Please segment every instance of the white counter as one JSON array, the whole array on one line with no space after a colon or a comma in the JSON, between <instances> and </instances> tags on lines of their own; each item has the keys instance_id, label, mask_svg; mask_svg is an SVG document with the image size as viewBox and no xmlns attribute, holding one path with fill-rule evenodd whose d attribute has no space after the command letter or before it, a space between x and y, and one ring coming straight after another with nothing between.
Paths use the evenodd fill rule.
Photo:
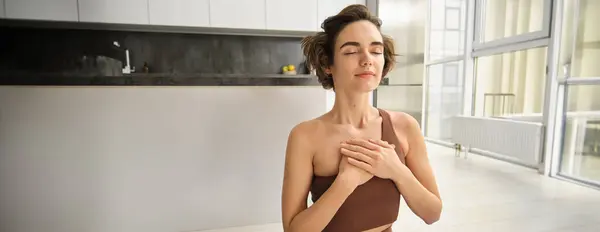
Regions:
<instances>
[{"instance_id":1,"label":"white counter","mask_svg":"<svg viewBox=\"0 0 600 232\"><path fill-rule=\"evenodd\" d=\"M0 204L1 224L6 226L11 232L32 231L100 231L104 232L139 231L151 232L190 231L280 222L280 196L285 147L289 130L297 123L324 113L326 108L326 93L321 87L0 87Z\"/></svg>"}]
</instances>

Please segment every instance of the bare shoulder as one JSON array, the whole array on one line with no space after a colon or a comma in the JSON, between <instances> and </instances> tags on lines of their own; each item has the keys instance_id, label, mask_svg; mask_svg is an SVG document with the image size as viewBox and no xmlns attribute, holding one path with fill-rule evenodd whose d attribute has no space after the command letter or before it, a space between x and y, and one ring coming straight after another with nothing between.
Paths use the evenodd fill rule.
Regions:
<instances>
[{"instance_id":1,"label":"bare shoulder","mask_svg":"<svg viewBox=\"0 0 600 232\"><path fill-rule=\"evenodd\" d=\"M418 120L408 113L395 111L390 111L386 110L389 114L393 125L395 129L403 133L403 134L407 134L420 133L420 126Z\"/></svg>"},{"instance_id":2,"label":"bare shoulder","mask_svg":"<svg viewBox=\"0 0 600 232\"><path fill-rule=\"evenodd\" d=\"M292 137L306 139L310 138L321 126L322 122L320 122L318 118L317 118L305 121L299 123L292 128L290 132L290 137Z\"/></svg>"},{"instance_id":3,"label":"bare shoulder","mask_svg":"<svg viewBox=\"0 0 600 232\"><path fill-rule=\"evenodd\" d=\"M303 149L311 150L311 144L315 144L313 140L315 137L315 133L319 132L322 126L322 122L317 118L309 120L305 121L299 123L292 128L289 134L288 141L288 145L295 145L303 147Z\"/></svg>"},{"instance_id":4,"label":"bare shoulder","mask_svg":"<svg viewBox=\"0 0 600 232\"><path fill-rule=\"evenodd\" d=\"M390 111L386 110L390 116L394 131L395 131L401 144L402 149L407 157L413 148L420 146L419 144L423 143L424 138L422 135L420 127L418 122L413 116L409 114L404 112Z\"/></svg>"}]
</instances>

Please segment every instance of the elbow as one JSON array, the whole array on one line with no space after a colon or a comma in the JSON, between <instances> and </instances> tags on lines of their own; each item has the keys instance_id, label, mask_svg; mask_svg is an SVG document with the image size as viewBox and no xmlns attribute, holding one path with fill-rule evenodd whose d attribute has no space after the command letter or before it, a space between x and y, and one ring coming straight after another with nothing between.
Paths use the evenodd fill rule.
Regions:
<instances>
[{"instance_id":1,"label":"elbow","mask_svg":"<svg viewBox=\"0 0 600 232\"><path fill-rule=\"evenodd\" d=\"M293 232L298 231L294 229L290 226L292 225L286 225L288 226L284 226L283 231L286 232Z\"/></svg>"},{"instance_id":2,"label":"elbow","mask_svg":"<svg viewBox=\"0 0 600 232\"><path fill-rule=\"evenodd\" d=\"M282 231L287 232L295 232L302 231L302 230L298 225L294 225L291 221L290 223L284 224L284 228L283 228L284 230Z\"/></svg>"},{"instance_id":3,"label":"elbow","mask_svg":"<svg viewBox=\"0 0 600 232\"><path fill-rule=\"evenodd\" d=\"M284 232L296 232L303 231L301 228L293 227L294 228L290 227L286 227L288 228L284 228Z\"/></svg>"},{"instance_id":4,"label":"elbow","mask_svg":"<svg viewBox=\"0 0 600 232\"><path fill-rule=\"evenodd\" d=\"M424 217L422 219L427 225L431 225L435 223L440 220L441 215L441 211L439 212L431 213L431 214Z\"/></svg>"},{"instance_id":5,"label":"elbow","mask_svg":"<svg viewBox=\"0 0 600 232\"><path fill-rule=\"evenodd\" d=\"M297 226L296 227L292 227L292 223L291 222L289 223L284 223L283 229L285 229L282 231L287 232L294 232L298 231Z\"/></svg>"},{"instance_id":6,"label":"elbow","mask_svg":"<svg viewBox=\"0 0 600 232\"><path fill-rule=\"evenodd\" d=\"M292 230L291 226L291 221L290 221L283 219L282 223L283 227L283 232L292 232L295 230Z\"/></svg>"},{"instance_id":7,"label":"elbow","mask_svg":"<svg viewBox=\"0 0 600 232\"><path fill-rule=\"evenodd\" d=\"M423 218L423 220L427 225L431 225L438 221L440 219L440 215L439 214L437 215L433 215L426 218Z\"/></svg>"},{"instance_id":8,"label":"elbow","mask_svg":"<svg viewBox=\"0 0 600 232\"><path fill-rule=\"evenodd\" d=\"M439 203L431 212L430 212L424 217L422 218L424 222L428 225L431 225L435 223L440 220L442 209L442 205L440 200Z\"/></svg>"},{"instance_id":9,"label":"elbow","mask_svg":"<svg viewBox=\"0 0 600 232\"><path fill-rule=\"evenodd\" d=\"M314 226L307 224L301 224L303 225L295 224L289 224L286 228L284 225L284 232L298 232L317 231L321 231L314 228Z\"/></svg>"}]
</instances>

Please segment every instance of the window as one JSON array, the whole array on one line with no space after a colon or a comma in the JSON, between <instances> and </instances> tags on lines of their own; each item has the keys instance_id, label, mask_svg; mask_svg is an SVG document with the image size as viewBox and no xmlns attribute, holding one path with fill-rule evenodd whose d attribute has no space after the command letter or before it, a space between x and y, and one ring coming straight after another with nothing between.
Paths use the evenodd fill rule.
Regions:
<instances>
[{"instance_id":1,"label":"window","mask_svg":"<svg viewBox=\"0 0 600 232\"><path fill-rule=\"evenodd\" d=\"M422 100L423 89L422 84L391 84L389 85L382 85L377 88L377 94L376 103L377 107L388 110L403 112L408 114L415 118L421 124L422 110Z\"/></svg>"},{"instance_id":2,"label":"window","mask_svg":"<svg viewBox=\"0 0 600 232\"><path fill-rule=\"evenodd\" d=\"M600 8L600 1L592 0L583 0L579 1L580 7L578 18L579 18L577 28L573 28L573 23L566 25L565 34L572 38L571 40L567 40L563 45L566 57L572 57L570 64L570 72L569 76L575 78L579 78L600 77L600 65L597 64L600 59L600 28L595 24L600 18L598 11ZM569 3L574 5L573 1L567 1Z\"/></svg>"},{"instance_id":3,"label":"window","mask_svg":"<svg viewBox=\"0 0 600 232\"><path fill-rule=\"evenodd\" d=\"M579 1L565 1L563 9L563 29L561 37L559 60L558 64L561 69L557 74L560 88L564 94L564 98L559 100L564 107L557 117L555 122L560 130L561 148L555 151L554 157L558 157L557 171L559 175L566 176L576 181L600 186L600 101L596 100L600 98L600 67L598 63L600 56L600 29L592 24L600 19L600 14L597 13L600 8L600 1L592 0L583 0Z\"/></svg>"},{"instance_id":4,"label":"window","mask_svg":"<svg viewBox=\"0 0 600 232\"><path fill-rule=\"evenodd\" d=\"M449 141L451 134L451 124L449 121L454 116L462 114L463 110L464 86L464 62L467 28L467 0L430 0L430 7L428 27L429 31L428 63L426 66L426 73L427 85L425 89L425 100L426 104L424 108L424 132L427 137L443 141Z\"/></svg>"},{"instance_id":5,"label":"window","mask_svg":"<svg viewBox=\"0 0 600 232\"><path fill-rule=\"evenodd\" d=\"M426 130L426 136L436 139L449 141L451 136L450 119L454 116L462 114L463 100L463 69L462 61L452 62L432 65L428 67L427 94L427 99L428 103L427 107L426 116L427 123Z\"/></svg>"},{"instance_id":6,"label":"window","mask_svg":"<svg viewBox=\"0 0 600 232\"><path fill-rule=\"evenodd\" d=\"M432 0L431 3L430 21L429 19L430 26L429 37L430 42L429 49L429 61L441 59L448 57L459 56L464 54L464 47L466 27L466 0Z\"/></svg>"},{"instance_id":7,"label":"window","mask_svg":"<svg viewBox=\"0 0 600 232\"><path fill-rule=\"evenodd\" d=\"M476 85L475 94L475 116L507 116L513 114L541 114L544 102L544 94L546 70L546 47L542 48L536 48L514 52L500 54L491 56L479 57L476 62L476 74L475 79Z\"/></svg>"},{"instance_id":8,"label":"window","mask_svg":"<svg viewBox=\"0 0 600 232\"><path fill-rule=\"evenodd\" d=\"M548 37L550 32L550 21L552 0L476 0L476 23L474 49L503 45Z\"/></svg>"},{"instance_id":9,"label":"window","mask_svg":"<svg viewBox=\"0 0 600 232\"><path fill-rule=\"evenodd\" d=\"M461 30L461 13L465 10L463 10L459 7L450 7L446 6L445 13L445 29L448 30Z\"/></svg>"},{"instance_id":10,"label":"window","mask_svg":"<svg viewBox=\"0 0 600 232\"><path fill-rule=\"evenodd\" d=\"M443 66L444 72L443 81L442 79L443 86L448 87L455 87L459 85L459 76L462 72L458 71L459 67L458 63L448 63L444 65Z\"/></svg>"},{"instance_id":11,"label":"window","mask_svg":"<svg viewBox=\"0 0 600 232\"><path fill-rule=\"evenodd\" d=\"M567 85L566 90L566 100L567 104L564 114L564 122L565 126L563 134L563 145L560 169L561 174L571 176L589 181L594 181L600 183L600 101L595 99L600 99L600 84L596 85Z\"/></svg>"}]
</instances>

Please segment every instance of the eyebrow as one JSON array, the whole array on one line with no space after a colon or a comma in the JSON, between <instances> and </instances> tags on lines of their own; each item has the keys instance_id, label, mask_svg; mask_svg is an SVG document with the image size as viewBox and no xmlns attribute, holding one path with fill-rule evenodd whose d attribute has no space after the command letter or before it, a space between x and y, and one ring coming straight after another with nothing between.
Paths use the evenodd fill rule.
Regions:
<instances>
[{"instance_id":1,"label":"eyebrow","mask_svg":"<svg viewBox=\"0 0 600 232\"><path fill-rule=\"evenodd\" d=\"M357 42L350 41L345 43L340 46L340 49L346 46L355 46L360 47L360 44ZM384 46L383 42L377 41L375 41L370 44L371 46L375 45Z\"/></svg>"}]
</instances>

